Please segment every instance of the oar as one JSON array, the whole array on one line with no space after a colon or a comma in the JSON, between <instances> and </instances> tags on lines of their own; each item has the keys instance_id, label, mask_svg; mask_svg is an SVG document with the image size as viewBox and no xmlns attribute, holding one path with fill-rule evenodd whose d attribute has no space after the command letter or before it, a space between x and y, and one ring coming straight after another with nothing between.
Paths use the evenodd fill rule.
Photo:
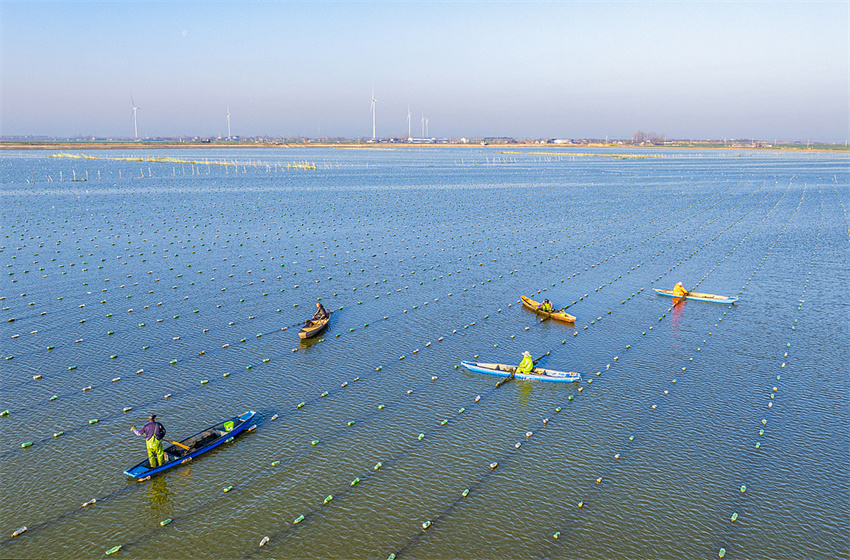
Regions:
<instances>
[{"instance_id":1,"label":"oar","mask_svg":"<svg viewBox=\"0 0 850 560\"><path fill-rule=\"evenodd\" d=\"M679 301L675 302L673 306L672 307L674 308L687 298L685 297L691 292L687 291L680 297Z\"/></svg>"},{"instance_id":2,"label":"oar","mask_svg":"<svg viewBox=\"0 0 850 560\"><path fill-rule=\"evenodd\" d=\"M498 388L505 383L514 377L516 372L516 368L515 367L509 376L501 380L496 384L495 388ZM532 361L534 365L535 364L540 361L543 357L549 356L551 351L547 351L544 355Z\"/></svg>"},{"instance_id":3,"label":"oar","mask_svg":"<svg viewBox=\"0 0 850 560\"><path fill-rule=\"evenodd\" d=\"M166 440L169 443L176 445L182 448L187 450L191 450L191 448L190 447L178 442L174 441ZM130 428L132 429L130 430L134 430L137 428L134 426Z\"/></svg>"}]
</instances>

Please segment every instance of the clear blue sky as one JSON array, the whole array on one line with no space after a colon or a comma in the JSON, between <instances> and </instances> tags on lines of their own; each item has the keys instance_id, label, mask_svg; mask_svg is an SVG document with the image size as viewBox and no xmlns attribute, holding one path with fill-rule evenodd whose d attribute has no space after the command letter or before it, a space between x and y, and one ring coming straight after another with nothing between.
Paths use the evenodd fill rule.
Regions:
<instances>
[{"instance_id":1,"label":"clear blue sky","mask_svg":"<svg viewBox=\"0 0 850 560\"><path fill-rule=\"evenodd\" d=\"M408 104L413 115L413 134L418 135L422 115L428 118L431 137L630 137L637 129L666 134L668 138L740 138L845 141L850 135L850 1L821 2L359 2L57 2L0 0L0 135L20 135L133 137L131 94L138 108L139 136L226 135L226 109L230 108L233 135L282 135L371 137L370 95L373 87L377 101L377 136L406 136Z\"/></svg>"}]
</instances>

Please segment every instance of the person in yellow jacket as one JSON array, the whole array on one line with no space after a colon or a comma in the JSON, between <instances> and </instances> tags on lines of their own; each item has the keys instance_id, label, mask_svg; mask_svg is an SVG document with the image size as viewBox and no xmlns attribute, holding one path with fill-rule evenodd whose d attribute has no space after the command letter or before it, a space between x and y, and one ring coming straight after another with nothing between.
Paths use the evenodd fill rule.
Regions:
<instances>
[{"instance_id":1,"label":"person in yellow jacket","mask_svg":"<svg viewBox=\"0 0 850 560\"><path fill-rule=\"evenodd\" d=\"M515 374L526 374L531 373L534 366L533 360L529 352L525 351L523 354L523 358L516 370Z\"/></svg>"},{"instance_id":2,"label":"person in yellow jacket","mask_svg":"<svg viewBox=\"0 0 850 560\"><path fill-rule=\"evenodd\" d=\"M550 313L554 312L553 311L553 307L551 301L547 299L544 299L542 303L538 305L538 309L545 312Z\"/></svg>"},{"instance_id":3,"label":"person in yellow jacket","mask_svg":"<svg viewBox=\"0 0 850 560\"><path fill-rule=\"evenodd\" d=\"M681 297L685 296L689 293L683 286L681 282L676 283L676 284L673 289L673 296L676 297Z\"/></svg>"}]
</instances>

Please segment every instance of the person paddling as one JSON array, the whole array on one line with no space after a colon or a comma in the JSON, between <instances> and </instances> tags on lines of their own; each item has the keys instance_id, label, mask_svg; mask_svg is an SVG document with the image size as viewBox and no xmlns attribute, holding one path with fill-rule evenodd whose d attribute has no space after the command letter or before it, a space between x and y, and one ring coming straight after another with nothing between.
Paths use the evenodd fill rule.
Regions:
<instances>
[{"instance_id":1,"label":"person paddling","mask_svg":"<svg viewBox=\"0 0 850 560\"><path fill-rule=\"evenodd\" d=\"M523 359L517 367L515 374L527 374L531 373L534 366L533 358L531 356L530 352L524 350L523 355Z\"/></svg>"},{"instance_id":2,"label":"person paddling","mask_svg":"<svg viewBox=\"0 0 850 560\"><path fill-rule=\"evenodd\" d=\"M329 314L325 308L324 308L320 302L316 302L317 309L313 316L311 320L322 320L326 318Z\"/></svg>"},{"instance_id":3,"label":"person paddling","mask_svg":"<svg viewBox=\"0 0 850 560\"><path fill-rule=\"evenodd\" d=\"M166 433L164 426L155 420L157 415L151 413L148 418L149 422L143 426L141 430L137 430L135 426L130 429L138 436L145 436L149 460L151 468L155 468L164 464L165 460L165 455L162 440Z\"/></svg>"},{"instance_id":4,"label":"person paddling","mask_svg":"<svg viewBox=\"0 0 850 560\"><path fill-rule=\"evenodd\" d=\"M676 297L681 297L685 296L689 293L683 286L681 282L677 282L673 289L673 296Z\"/></svg>"},{"instance_id":5,"label":"person paddling","mask_svg":"<svg viewBox=\"0 0 850 560\"><path fill-rule=\"evenodd\" d=\"M551 302L549 299L545 299L542 303L538 305L538 309L545 312L549 313L553 312L553 307Z\"/></svg>"}]
</instances>

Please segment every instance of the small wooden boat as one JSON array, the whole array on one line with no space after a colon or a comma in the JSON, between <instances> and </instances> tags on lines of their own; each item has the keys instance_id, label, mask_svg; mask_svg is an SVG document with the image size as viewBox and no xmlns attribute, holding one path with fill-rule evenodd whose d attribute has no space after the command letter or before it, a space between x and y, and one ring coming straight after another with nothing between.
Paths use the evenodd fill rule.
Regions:
<instances>
[{"instance_id":1,"label":"small wooden boat","mask_svg":"<svg viewBox=\"0 0 850 560\"><path fill-rule=\"evenodd\" d=\"M546 312L539 309L538 308L539 303L531 298L521 295L522 305L540 315L550 318L550 319L567 323L575 323L576 317L569 314L563 311Z\"/></svg>"},{"instance_id":2,"label":"small wooden boat","mask_svg":"<svg viewBox=\"0 0 850 560\"><path fill-rule=\"evenodd\" d=\"M736 296L731 297L727 296L696 292L690 291L684 297L688 300L692 300L716 303L722 303L731 304L738 301L738 297ZM674 295L672 290L654 289L654 291L660 295L676 298L681 297Z\"/></svg>"},{"instance_id":3,"label":"small wooden boat","mask_svg":"<svg viewBox=\"0 0 850 560\"><path fill-rule=\"evenodd\" d=\"M514 379L524 379L557 382L577 382L581 381L581 374L577 372L567 372L534 367L530 374L514 374ZM518 366L494 363L480 363L476 362L462 361L460 364L471 371L480 373L502 377L508 377L515 371Z\"/></svg>"},{"instance_id":4,"label":"small wooden boat","mask_svg":"<svg viewBox=\"0 0 850 560\"><path fill-rule=\"evenodd\" d=\"M181 441L182 447L174 444L164 446L165 458L165 463L155 468L150 468L150 464L147 459L123 472L129 476L140 479L157 474L172 467L189 462L196 457L213 449L224 443L230 441L246 429L256 413L252 411L247 411L242 415L219 423Z\"/></svg>"},{"instance_id":5,"label":"small wooden boat","mask_svg":"<svg viewBox=\"0 0 850 560\"><path fill-rule=\"evenodd\" d=\"M312 338L320 333L328 326L330 318L330 313L325 318L318 320L309 320L305 326L301 328L298 334L300 339Z\"/></svg>"}]
</instances>

